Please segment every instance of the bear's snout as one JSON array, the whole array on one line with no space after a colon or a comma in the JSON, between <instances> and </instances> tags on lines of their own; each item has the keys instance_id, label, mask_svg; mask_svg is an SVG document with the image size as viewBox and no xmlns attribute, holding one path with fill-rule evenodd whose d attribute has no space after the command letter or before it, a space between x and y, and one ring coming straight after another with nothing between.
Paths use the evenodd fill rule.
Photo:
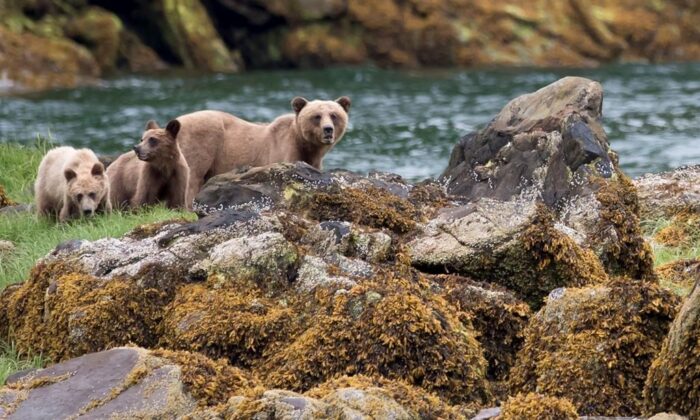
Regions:
<instances>
[{"instance_id":1,"label":"bear's snout","mask_svg":"<svg viewBox=\"0 0 700 420\"><path fill-rule=\"evenodd\" d=\"M136 154L140 154L141 149L139 145L135 145L133 148L133 149Z\"/></svg>"},{"instance_id":2,"label":"bear's snout","mask_svg":"<svg viewBox=\"0 0 700 420\"><path fill-rule=\"evenodd\" d=\"M324 135L332 135L334 130L333 126L325 126L324 128L323 126L323 131Z\"/></svg>"},{"instance_id":3,"label":"bear's snout","mask_svg":"<svg viewBox=\"0 0 700 420\"><path fill-rule=\"evenodd\" d=\"M91 209L84 209L83 211L83 215L86 216L92 216L94 213L95 212Z\"/></svg>"}]
</instances>

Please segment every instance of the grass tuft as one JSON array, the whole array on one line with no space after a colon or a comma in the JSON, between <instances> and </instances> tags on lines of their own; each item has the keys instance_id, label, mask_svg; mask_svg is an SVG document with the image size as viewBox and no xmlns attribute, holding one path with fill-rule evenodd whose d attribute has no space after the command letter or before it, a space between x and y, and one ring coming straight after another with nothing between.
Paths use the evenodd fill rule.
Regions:
<instances>
[{"instance_id":1,"label":"grass tuft","mask_svg":"<svg viewBox=\"0 0 700 420\"><path fill-rule=\"evenodd\" d=\"M19 351L16 347L14 343L9 343L0 341L0 386L4 385L7 377L16 372L28 369L37 368L42 368L47 364L48 360L40 354L33 354L29 353L25 354Z\"/></svg>"}]
</instances>

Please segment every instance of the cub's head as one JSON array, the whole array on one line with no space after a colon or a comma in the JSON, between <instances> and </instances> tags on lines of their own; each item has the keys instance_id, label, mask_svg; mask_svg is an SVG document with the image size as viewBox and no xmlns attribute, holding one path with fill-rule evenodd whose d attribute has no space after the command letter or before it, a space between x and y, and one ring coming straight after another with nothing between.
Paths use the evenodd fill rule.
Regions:
<instances>
[{"instance_id":1,"label":"cub's head","mask_svg":"<svg viewBox=\"0 0 700 420\"><path fill-rule=\"evenodd\" d=\"M79 210L82 216L93 216L103 200L108 199L107 195L109 191L109 187L104 166L101 162L95 162L89 171L77 171L71 167L64 170L64 176L67 182L68 192L68 197Z\"/></svg>"},{"instance_id":2,"label":"cub's head","mask_svg":"<svg viewBox=\"0 0 700 420\"><path fill-rule=\"evenodd\" d=\"M320 145L331 146L337 143L341 139L345 132L348 121L348 114L351 103L349 97L343 96L334 101L319 101L321 100L308 101L304 98L300 97L295 97L292 101L292 108L295 112L298 126L304 139L309 142Z\"/></svg>"},{"instance_id":3,"label":"cub's head","mask_svg":"<svg viewBox=\"0 0 700 420\"><path fill-rule=\"evenodd\" d=\"M165 129L159 127L155 121L149 120L147 124L140 143L133 148L138 158L143 161L156 163L174 161L177 151L177 146L176 139L181 127L179 120L171 120L167 125Z\"/></svg>"}]
</instances>

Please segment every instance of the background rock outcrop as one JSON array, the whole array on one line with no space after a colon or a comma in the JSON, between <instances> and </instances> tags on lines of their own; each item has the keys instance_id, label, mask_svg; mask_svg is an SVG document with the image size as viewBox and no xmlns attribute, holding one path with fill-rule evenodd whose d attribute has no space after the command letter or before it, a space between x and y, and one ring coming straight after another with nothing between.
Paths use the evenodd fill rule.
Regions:
<instances>
[{"instance_id":1,"label":"background rock outcrop","mask_svg":"<svg viewBox=\"0 0 700 420\"><path fill-rule=\"evenodd\" d=\"M116 2L101 0L63 1L9 0L0 5L0 30L5 41L0 50L0 68L9 69L5 76L12 82L2 90L38 90L55 87L73 87L115 70L148 71L163 68L163 63L206 71L228 72L251 68L321 67L335 65L375 64L389 67L548 66L588 66L617 61L690 61L700 59L700 35L696 23L700 18L700 10L695 3L679 0L610 1L552 0L523 1L409 0L301 0L279 1L241 0L127 0ZM17 41L34 44L32 53L23 57L19 53ZM22 66L33 71L25 73L17 72ZM53 48L38 47L39 40ZM62 49L60 57L51 50Z\"/></svg>"}]
</instances>

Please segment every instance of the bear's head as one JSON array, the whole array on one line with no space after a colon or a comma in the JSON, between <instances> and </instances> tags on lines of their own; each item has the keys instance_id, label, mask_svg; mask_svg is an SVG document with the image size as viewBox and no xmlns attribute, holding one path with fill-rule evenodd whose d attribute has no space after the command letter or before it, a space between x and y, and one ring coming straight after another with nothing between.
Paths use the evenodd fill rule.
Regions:
<instances>
[{"instance_id":1,"label":"bear's head","mask_svg":"<svg viewBox=\"0 0 700 420\"><path fill-rule=\"evenodd\" d=\"M93 216L102 202L106 199L109 191L109 187L104 166L101 162L95 162L89 170L77 170L69 167L64 170L64 176L67 182L68 190L68 198L79 211L82 216Z\"/></svg>"},{"instance_id":2,"label":"bear's head","mask_svg":"<svg viewBox=\"0 0 700 420\"><path fill-rule=\"evenodd\" d=\"M319 100L309 101L301 97L295 97L292 101L292 108L295 112L297 125L303 139L314 144L327 146L331 146L340 141L345 132L348 122L348 114L351 103L349 97L343 96L334 101L323 101Z\"/></svg>"},{"instance_id":3,"label":"bear's head","mask_svg":"<svg viewBox=\"0 0 700 420\"><path fill-rule=\"evenodd\" d=\"M164 129L159 127L155 121L149 120L147 124L140 143L132 148L140 160L157 165L167 164L169 162L176 162L178 151L176 139L181 127L179 120L171 120Z\"/></svg>"}]
</instances>

